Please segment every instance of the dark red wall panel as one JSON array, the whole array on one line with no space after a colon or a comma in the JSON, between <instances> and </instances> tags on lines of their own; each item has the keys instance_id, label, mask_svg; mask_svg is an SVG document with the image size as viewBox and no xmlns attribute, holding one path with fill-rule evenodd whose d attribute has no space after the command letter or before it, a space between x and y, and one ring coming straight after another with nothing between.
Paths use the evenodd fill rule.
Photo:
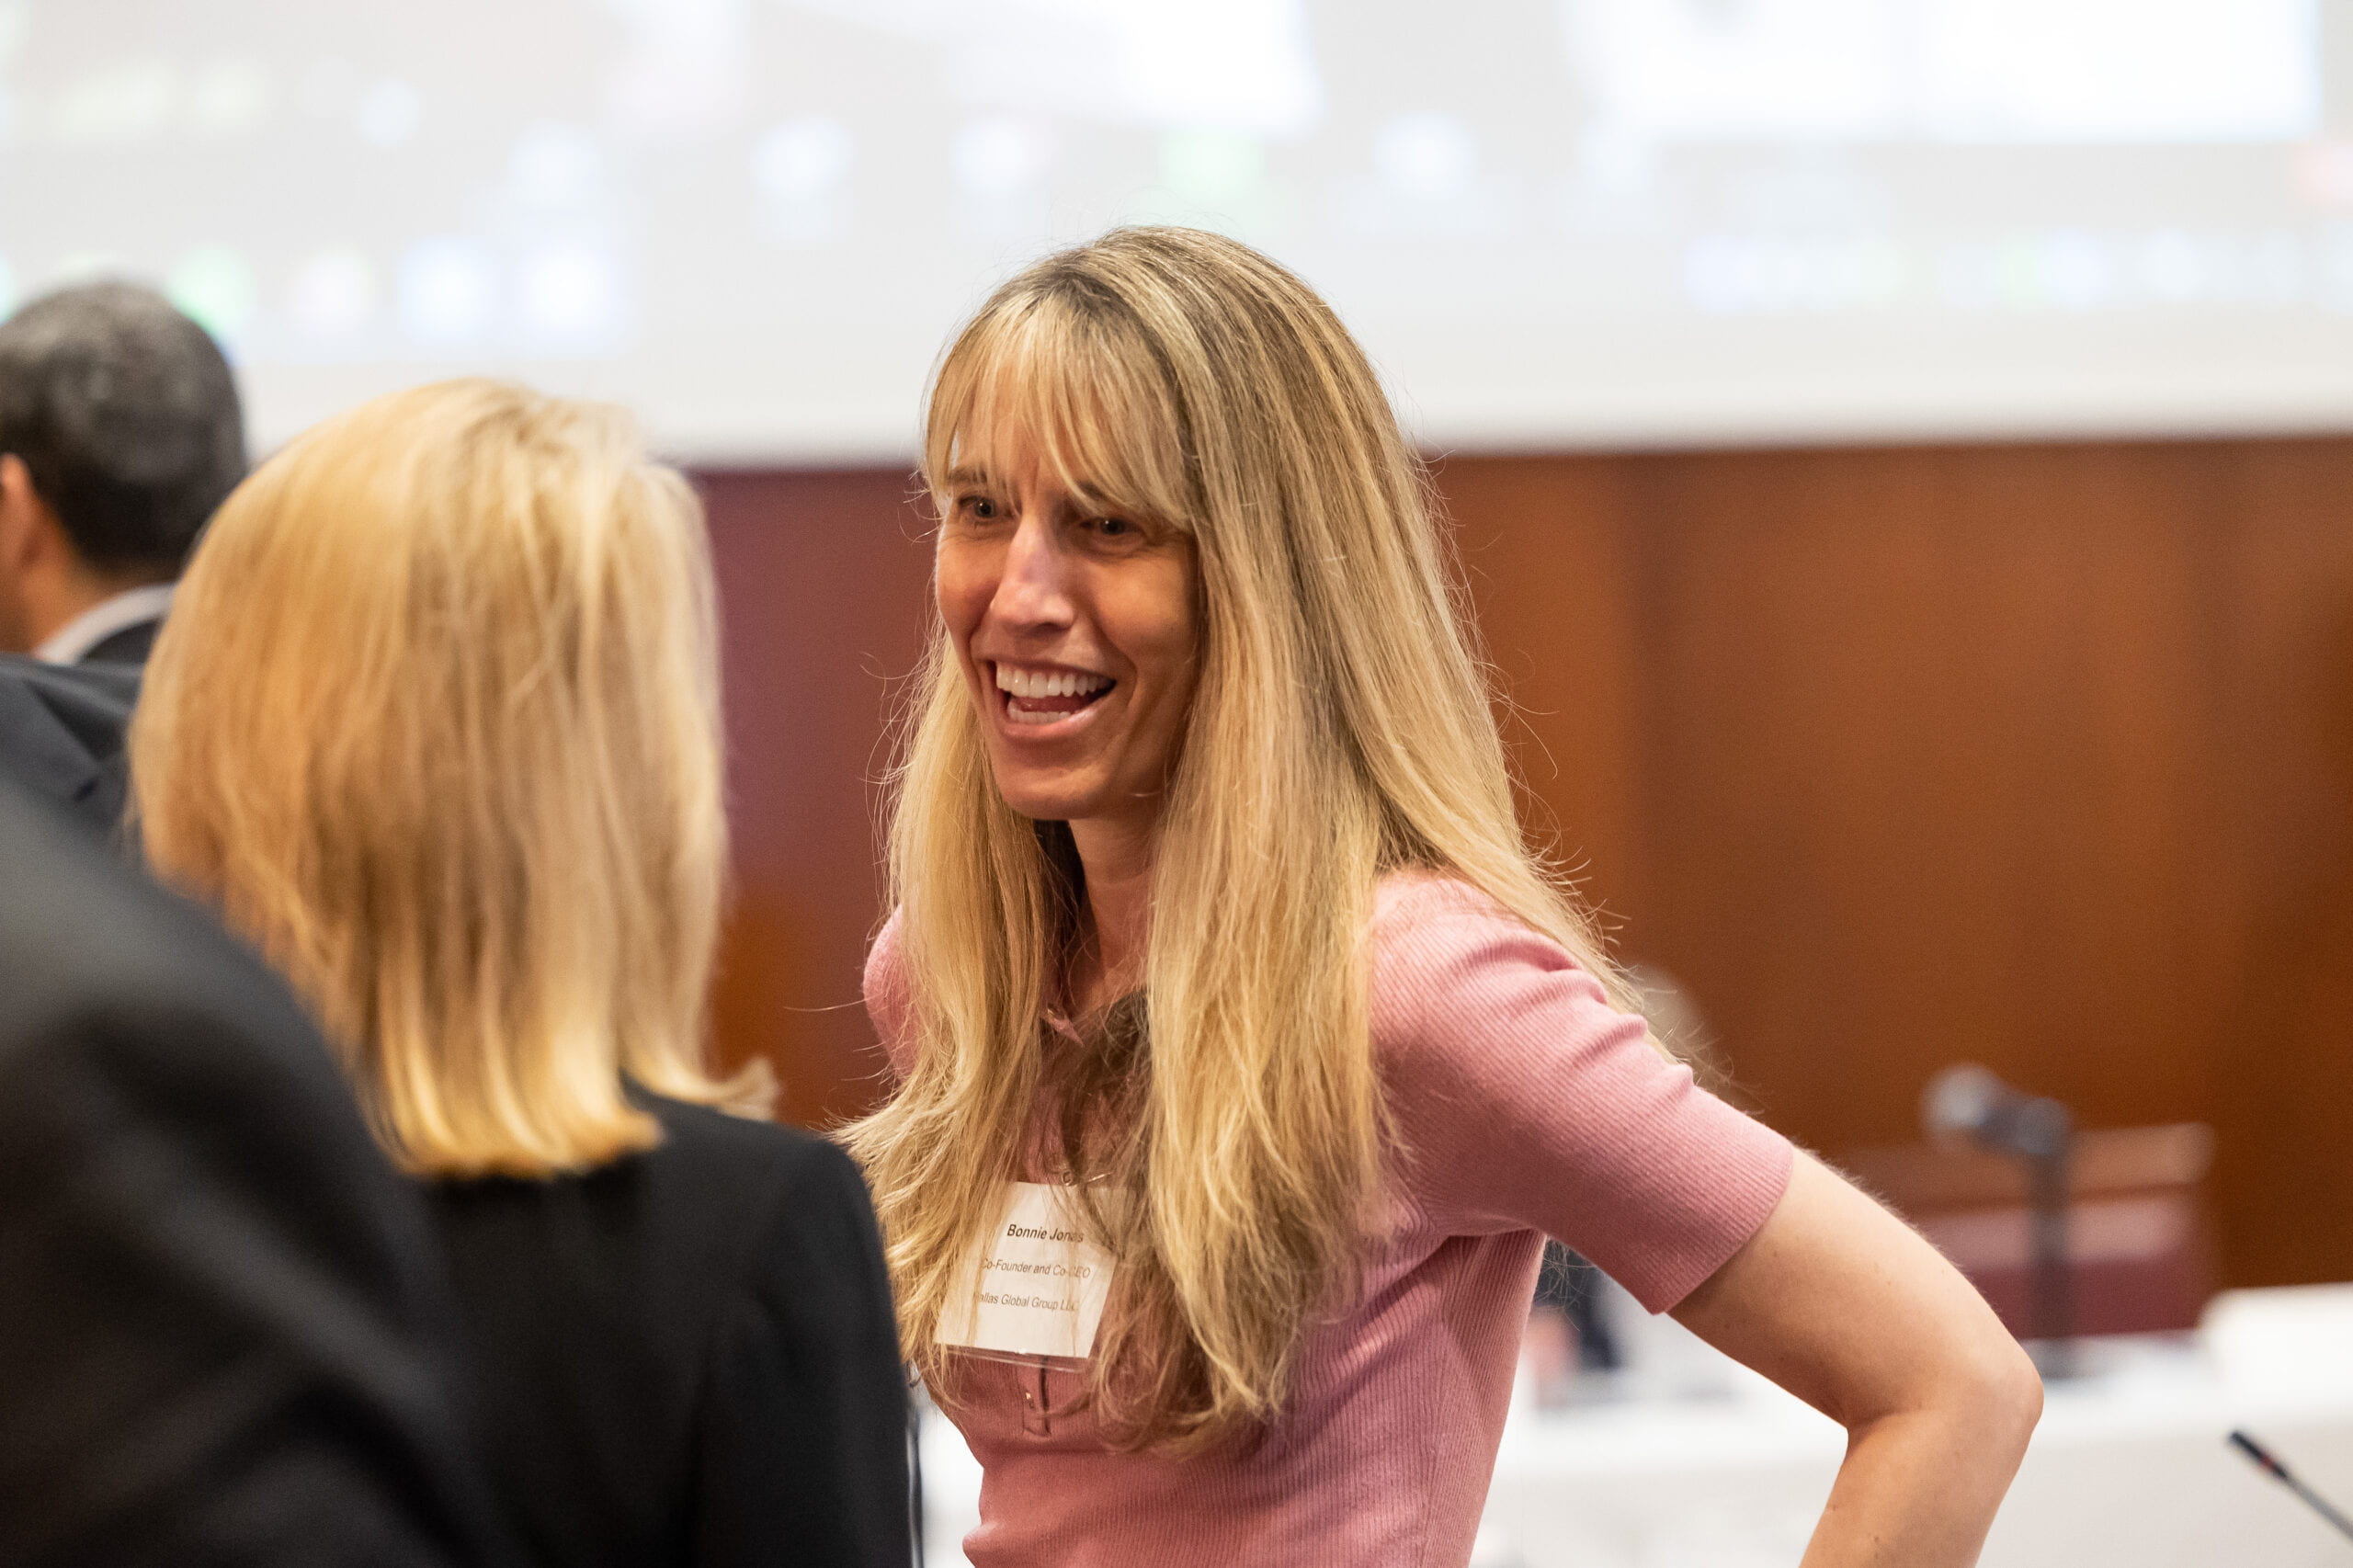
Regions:
<instances>
[{"instance_id":1,"label":"dark red wall panel","mask_svg":"<svg viewBox=\"0 0 2353 1568\"><path fill-rule=\"evenodd\" d=\"M1711 1022L1744 1096L1791 1135L1830 1151L1914 1137L1918 1088L1935 1067L1965 1057L2074 1103L2095 1127L2197 1119L2214 1124L2223 1273L2236 1284L2353 1277L2353 441L2300 439L1455 460L1438 472L1502 691L1531 819L1583 876L1625 953L1672 972ZM877 1066L857 995L858 957L879 914L872 819L887 715L921 639L927 551L904 474L713 475L707 481L722 588L740 886L717 1022L726 1051L777 1059L793 1117L816 1119L871 1103Z\"/></svg>"}]
</instances>

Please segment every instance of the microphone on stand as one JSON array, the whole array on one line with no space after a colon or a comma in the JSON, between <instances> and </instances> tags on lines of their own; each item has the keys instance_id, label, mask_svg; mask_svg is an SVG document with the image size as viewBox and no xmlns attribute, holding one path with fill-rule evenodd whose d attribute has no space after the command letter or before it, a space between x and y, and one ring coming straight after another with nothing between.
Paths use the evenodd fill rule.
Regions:
<instances>
[{"instance_id":1,"label":"microphone on stand","mask_svg":"<svg viewBox=\"0 0 2353 1568\"><path fill-rule=\"evenodd\" d=\"M1963 1142L2016 1158L2027 1168L2029 1199L2029 1351L2046 1378L2070 1377L2075 1372L2072 1273L2067 1241L2070 1165L2074 1131L2072 1115L2059 1100L2021 1094L1983 1066L1964 1062L1943 1069L1929 1081L1922 1097L1922 1119L1931 1138L1943 1142Z\"/></svg>"},{"instance_id":2,"label":"microphone on stand","mask_svg":"<svg viewBox=\"0 0 2353 1568\"><path fill-rule=\"evenodd\" d=\"M2228 1435L2227 1441L2257 1466L2289 1489L2341 1533L2353 1540L2353 1521L2296 1476L2265 1447L2242 1429L2234 1429Z\"/></svg>"}]
</instances>

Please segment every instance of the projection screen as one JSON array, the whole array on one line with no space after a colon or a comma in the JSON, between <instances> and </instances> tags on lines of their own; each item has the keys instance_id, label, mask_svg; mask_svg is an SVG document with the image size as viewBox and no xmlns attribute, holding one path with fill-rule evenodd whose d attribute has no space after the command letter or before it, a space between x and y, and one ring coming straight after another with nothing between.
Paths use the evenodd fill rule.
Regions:
<instances>
[{"instance_id":1,"label":"projection screen","mask_svg":"<svg viewBox=\"0 0 2353 1568\"><path fill-rule=\"evenodd\" d=\"M1325 291L1371 349L1416 432L1438 448L1491 449L2353 426L2353 0L0 0L0 303L97 273L152 277L215 330L241 364L264 447L376 390L451 373L491 371L634 403L666 451L713 463L898 460L909 454L926 369L953 324L1022 260L1123 221L1211 225L1268 249Z\"/></svg>"}]
</instances>

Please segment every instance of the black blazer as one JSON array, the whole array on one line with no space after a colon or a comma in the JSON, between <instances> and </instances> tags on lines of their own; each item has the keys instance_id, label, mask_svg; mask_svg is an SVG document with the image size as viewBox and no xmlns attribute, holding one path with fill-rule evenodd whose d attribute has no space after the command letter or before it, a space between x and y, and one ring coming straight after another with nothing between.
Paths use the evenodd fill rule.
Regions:
<instances>
[{"instance_id":1,"label":"black blazer","mask_svg":"<svg viewBox=\"0 0 2353 1568\"><path fill-rule=\"evenodd\" d=\"M528 1549L548 1568L822 1564L904 1568L910 1559L907 1394L877 1233L861 1177L839 1149L804 1133L646 1096L666 1135L661 1146L584 1175L540 1181L488 1178L428 1187L473 1340L492 1479Z\"/></svg>"},{"instance_id":2,"label":"black blazer","mask_svg":"<svg viewBox=\"0 0 2353 1568\"><path fill-rule=\"evenodd\" d=\"M379 1154L327 1051L276 978L196 911L153 887L49 809L0 782L0 1563L63 1568L345 1563L426 1568L502 1562L485 1489L452 1403L455 1318L418 1199Z\"/></svg>"},{"instance_id":3,"label":"black blazer","mask_svg":"<svg viewBox=\"0 0 2353 1568\"><path fill-rule=\"evenodd\" d=\"M140 688L140 669L134 665L53 665L24 656L0 654L0 776L62 808L96 831L111 832L120 821L127 788L125 734Z\"/></svg>"}]
</instances>

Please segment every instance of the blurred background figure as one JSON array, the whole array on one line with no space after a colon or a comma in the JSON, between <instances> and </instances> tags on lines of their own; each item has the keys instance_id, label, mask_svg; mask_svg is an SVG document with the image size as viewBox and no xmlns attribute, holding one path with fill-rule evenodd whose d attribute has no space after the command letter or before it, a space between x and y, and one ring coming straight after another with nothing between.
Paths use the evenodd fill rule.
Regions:
<instances>
[{"instance_id":1,"label":"blurred background figure","mask_svg":"<svg viewBox=\"0 0 2353 1568\"><path fill-rule=\"evenodd\" d=\"M909 1555L905 1392L879 1244L861 1179L838 1149L764 1120L772 1088L765 1066L719 1077L703 1065L703 1021L724 858L711 589L699 506L680 476L646 460L624 413L476 380L434 385L370 402L294 441L236 491L210 528L158 646L131 742L139 819L150 861L282 966L328 1028L387 1153L423 1180L469 1328L491 1478L537 1562L902 1565Z\"/></svg>"},{"instance_id":2,"label":"blurred background figure","mask_svg":"<svg viewBox=\"0 0 2353 1568\"><path fill-rule=\"evenodd\" d=\"M119 823L126 795L123 736L142 665L199 530L245 471L244 424L237 390L223 355L206 331L153 290L120 281L69 285L28 303L0 325L0 772L104 833Z\"/></svg>"},{"instance_id":3,"label":"blurred background figure","mask_svg":"<svg viewBox=\"0 0 2353 1568\"><path fill-rule=\"evenodd\" d=\"M172 586L208 517L245 472L244 430L236 386L222 352L204 330L154 290L122 281L68 287L33 301L0 325L0 651L28 653L52 664L143 663L170 602Z\"/></svg>"},{"instance_id":4,"label":"blurred background figure","mask_svg":"<svg viewBox=\"0 0 2353 1568\"><path fill-rule=\"evenodd\" d=\"M458 1324L420 1202L376 1150L322 1041L273 975L197 912L166 896L0 780L0 1562L97 1568L195 1563L484 1568L509 1563L457 1399Z\"/></svg>"},{"instance_id":5,"label":"blurred background figure","mask_svg":"<svg viewBox=\"0 0 2353 1568\"><path fill-rule=\"evenodd\" d=\"M139 684L136 667L111 664L62 667L22 656L0 655L0 775L99 835L109 835L120 823L127 792L126 732Z\"/></svg>"}]
</instances>

